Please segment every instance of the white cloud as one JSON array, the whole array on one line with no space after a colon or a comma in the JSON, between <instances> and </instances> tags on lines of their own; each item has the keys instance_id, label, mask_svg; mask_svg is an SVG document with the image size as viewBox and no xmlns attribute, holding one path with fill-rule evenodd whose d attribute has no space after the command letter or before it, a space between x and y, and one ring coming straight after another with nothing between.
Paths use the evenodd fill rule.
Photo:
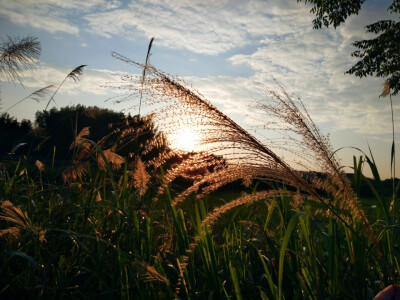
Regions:
<instances>
[{"instance_id":1,"label":"white cloud","mask_svg":"<svg viewBox=\"0 0 400 300\"><path fill-rule=\"evenodd\" d=\"M20 25L33 27L39 29L52 33L63 32L76 35L80 33L79 22L74 23L72 19L76 17L95 10L108 10L116 8L120 6L120 2L116 0L111 1L103 0L90 0L86 1L74 0L70 0L66 1L62 0L41 0L43 1L27 0L22 1L20 0L0 0L0 16L7 19L13 23Z\"/></svg>"},{"instance_id":2,"label":"white cloud","mask_svg":"<svg viewBox=\"0 0 400 300\"><path fill-rule=\"evenodd\" d=\"M68 78L63 84L58 93L59 94L74 95L78 95L82 93L89 93L95 95L107 95L113 92L109 89L103 88L110 82L115 81L114 73L106 70L100 70L83 68L83 74L78 81ZM50 85L59 86L66 77L74 68L74 67L63 66L41 63L39 67L33 71L26 71L23 77L22 82L25 87L37 89Z\"/></svg>"},{"instance_id":3,"label":"white cloud","mask_svg":"<svg viewBox=\"0 0 400 300\"><path fill-rule=\"evenodd\" d=\"M232 56L229 60L233 65L245 65L251 67L255 73L253 79L273 88L272 77L276 78L288 91L295 92L301 96L315 121L329 131L350 130L363 134L373 135L386 134L391 130L388 106L378 100L378 96L381 92L383 79L372 78L360 79L352 75L343 74L356 62L351 58L350 53L355 50L350 44L356 40L367 37L362 33L365 25L385 17L385 7L381 7L371 11L371 7L363 10L359 16L352 17L337 30L330 29L313 30L310 22L305 28L303 22L293 21L300 27L292 28L291 35L283 35L280 39L266 38L258 49L250 54L240 54Z\"/></svg>"},{"instance_id":4,"label":"white cloud","mask_svg":"<svg viewBox=\"0 0 400 300\"><path fill-rule=\"evenodd\" d=\"M294 21L308 20L308 14L304 11L304 7L296 3L269 1L230 1L226 0L216 1L209 0L200 2L187 0L183 1L172 1L153 0L145 2L134 1L126 7L107 12L89 14L85 18L89 23L89 31L105 37L120 36L130 39L157 37L160 45L175 49L185 49L195 53L214 55L221 54L233 49L254 43L253 39L257 40L265 38L265 35L274 36L289 34L300 25L293 22L281 22L285 18L290 18Z\"/></svg>"},{"instance_id":5,"label":"white cloud","mask_svg":"<svg viewBox=\"0 0 400 300\"><path fill-rule=\"evenodd\" d=\"M123 40L129 39L135 47L135 41L156 37L157 45L176 50L185 50L191 52L190 60L194 66L192 76L185 78L214 104L239 123L249 125L255 122L248 107L250 99L259 97L251 85L252 81L263 82L267 88L276 89L272 77L276 78L289 92L295 92L301 96L315 121L327 132L352 132L353 136L357 133L361 138L385 141L391 129L390 108L387 99L378 99L384 79L367 78L362 80L354 76L343 74L356 62L349 54L356 49L351 46L354 41L366 38L364 26L378 20L388 18L386 10L392 0L366 1L359 15L349 17L346 22L335 30L333 28L317 30L311 29L314 16L309 13L311 6L291 0L251 0L247 1L231 0L205 0L201 1L185 0L153 0L143 1L133 0L123 4L119 1L93 0L84 1L76 0L65 1L61 0L0 0L0 17L16 24L32 27L54 33L65 32L77 35L92 33L95 37L113 37ZM106 96L107 91L98 87L111 80L109 71L86 69L80 82L67 81L59 93L70 95L81 93ZM72 68L43 64L33 75L29 75L24 83L26 87L39 88L52 83L58 85ZM194 62L203 63L206 58L194 54L221 55L212 59L217 69L222 64L220 76L196 77L196 68ZM244 67L248 76L230 76L229 70L237 71ZM91 39L85 39L81 46L91 45ZM226 61L222 61L230 53L235 53ZM170 65L176 63L171 59Z\"/></svg>"},{"instance_id":6,"label":"white cloud","mask_svg":"<svg viewBox=\"0 0 400 300\"><path fill-rule=\"evenodd\" d=\"M0 3L0 13L4 18L8 18L12 22L19 25L30 26L38 29L42 29L52 33L61 32L67 32L73 34L78 34L79 30L77 26L73 25L63 16L59 12L51 10L48 6L39 4L29 1L25 2L15 1L8 1L2 0Z\"/></svg>"},{"instance_id":7,"label":"white cloud","mask_svg":"<svg viewBox=\"0 0 400 300\"><path fill-rule=\"evenodd\" d=\"M220 76L212 76L204 78L195 77L186 77L183 79L194 87L209 101L227 115L233 118L235 121L243 123L243 117L251 113L250 107L252 100L257 94L252 87L252 82L247 78L242 77Z\"/></svg>"}]
</instances>

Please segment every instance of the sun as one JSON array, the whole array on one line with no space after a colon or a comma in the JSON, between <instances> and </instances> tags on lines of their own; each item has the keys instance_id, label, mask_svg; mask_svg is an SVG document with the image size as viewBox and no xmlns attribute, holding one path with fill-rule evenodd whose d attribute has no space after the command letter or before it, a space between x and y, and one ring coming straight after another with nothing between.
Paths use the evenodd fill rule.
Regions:
<instances>
[{"instance_id":1,"label":"sun","mask_svg":"<svg viewBox=\"0 0 400 300\"><path fill-rule=\"evenodd\" d=\"M190 128L188 127L184 127L186 128L179 128L175 134L174 133L171 139L171 143L172 147L181 150L190 152L191 151L195 151L198 146L199 141L199 137L197 133Z\"/></svg>"}]
</instances>

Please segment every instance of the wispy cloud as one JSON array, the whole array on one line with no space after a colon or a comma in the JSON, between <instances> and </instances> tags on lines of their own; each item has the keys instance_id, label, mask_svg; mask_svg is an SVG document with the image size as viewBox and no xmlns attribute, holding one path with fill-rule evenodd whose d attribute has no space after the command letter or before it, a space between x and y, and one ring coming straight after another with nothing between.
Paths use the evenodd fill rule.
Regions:
<instances>
[{"instance_id":1,"label":"wispy cloud","mask_svg":"<svg viewBox=\"0 0 400 300\"><path fill-rule=\"evenodd\" d=\"M79 28L68 21L66 17L62 15L57 11L51 11L50 6L28 1L26 3L21 1L10 1L2 0L0 3L0 15L3 17L16 24L26 26L31 26L35 28L45 30L51 33L62 32L67 32L73 34L78 34Z\"/></svg>"},{"instance_id":2,"label":"wispy cloud","mask_svg":"<svg viewBox=\"0 0 400 300\"><path fill-rule=\"evenodd\" d=\"M202 95L225 113L240 122L243 117L251 113L250 106L253 97L257 95L251 87L252 83L248 78L242 77L220 76L213 76L202 78L192 76L190 77L184 77L185 81L189 83L199 91Z\"/></svg>"},{"instance_id":3,"label":"wispy cloud","mask_svg":"<svg viewBox=\"0 0 400 300\"><path fill-rule=\"evenodd\" d=\"M344 24L335 30L333 28L317 30L312 29L313 15L309 13L311 6L292 0L205 0L201 1L185 0L112 1L102 0L40 0L0 0L0 18L16 24L53 33L56 39L60 32L80 36L78 45L89 51L100 38L115 38L112 40L131 40L133 47L138 40L147 41L155 35L157 49L164 51L168 48L180 54L187 54L193 68L184 73L192 76L184 78L217 106L242 124L251 125L255 120L245 116L253 114L249 109L252 99L264 96L257 93L251 83L260 81L269 89L275 89L273 77L290 92L295 92L301 96L315 121L327 132L337 133L352 132L352 139L357 133L361 138L386 141L391 129L390 108L387 99L378 99L384 79L374 78L361 79L343 73L356 62L349 54L355 50L352 46L353 41L368 38L363 27L377 20L390 18L386 10L392 0L366 1L359 15L349 17ZM67 82L60 92L60 96L82 93L107 97L111 91L100 87L106 82L114 80L109 71L87 69L80 83ZM49 84L58 84L74 66L57 66L43 63L33 75L27 74L23 84L28 87L40 88ZM198 77L198 69L205 70L204 64L197 69L195 64L205 61L215 62L213 73L221 76ZM163 65L175 68L173 54L168 54L172 59ZM246 75L239 73L243 69Z\"/></svg>"},{"instance_id":4,"label":"wispy cloud","mask_svg":"<svg viewBox=\"0 0 400 300\"><path fill-rule=\"evenodd\" d=\"M114 73L110 71L85 68L83 71L83 75L79 81L67 80L63 85L59 92L60 94L73 95L78 95L82 93L89 93L95 95L107 95L114 91L104 87L110 82L114 81L115 79ZM58 86L74 67L68 66L64 66L42 63L41 63L37 69L33 71L26 71L22 79L22 82L25 87L37 89L52 84L50 85Z\"/></svg>"},{"instance_id":5,"label":"wispy cloud","mask_svg":"<svg viewBox=\"0 0 400 300\"><path fill-rule=\"evenodd\" d=\"M266 1L230 1L226 0L216 1L211 0L203 1L172 1L153 0L144 2L132 2L127 7L107 12L90 14L84 18L89 22L88 31L105 37L120 36L130 39L157 37L158 43L163 46L175 49L185 49L195 53L214 55L224 53L233 49L254 43L253 39L262 39L266 35L276 36L290 33L297 24L280 22L285 17L292 18L301 14L303 7L280 2ZM307 19L306 13L301 17Z\"/></svg>"},{"instance_id":6,"label":"wispy cloud","mask_svg":"<svg viewBox=\"0 0 400 300\"><path fill-rule=\"evenodd\" d=\"M0 0L0 16L15 24L32 27L52 33L63 32L76 35L80 32L81 21L78 18L85 14L97 10L103 11L113 9L119 6L120 2L116 0L111 1L103 0L90 0L86 1L74 0L44 0L42 1L28 0L21 1L17 0L12 1L4 0Z\"/></svg>"},{"instance_id":7,"label":"wispy cloud","mask_svg":"<svg viewBox=\"0 0 400 300\"><path fill-rule=\"evenodd\" d=\"M363 27L372 22L387 17L385 7L367 7L360 15L349 18L348 22L337 30L329 29L313 30L310 22L304 28L304 22L297 20L293 23L299 24L299 28L292 28L291 34L282 35L278 38L266 38L257 50L249 54L237 54L228 59L234 65L245 65L251 67L254 71L253 80L263 83L270 87L274 86L272 78L274 78L290 91L299 94L306 104L315 120L323 127L329 131L351 130L363 134L387 134L390 130L389 107L377 99L384 79L374 78L360 79L353 76L344 74L355 62L349 54L354 50L351 45L356 39L366 38Z\"/></svg>"}]
</instances>

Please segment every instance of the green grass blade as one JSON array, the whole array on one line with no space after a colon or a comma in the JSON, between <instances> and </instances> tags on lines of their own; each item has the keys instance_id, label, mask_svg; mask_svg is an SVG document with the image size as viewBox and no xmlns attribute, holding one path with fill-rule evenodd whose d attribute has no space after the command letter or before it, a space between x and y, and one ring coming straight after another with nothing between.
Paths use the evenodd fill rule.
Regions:
<instances>
[{"instance_id":1,"label":"green grass blade","mask_svg":"<svg viewBox=\"0 0 400 300\"><path fill-rule=\"evenodd\" d=\"M271 275L263 257L260 250L259 250L253 245L256 249L264 270L264 274L267 279L270 289L273 295L274 299L277 299L278 297L278 289L274 283Z\"/></svg>"},{"instance_id":2,"label":"green grass blade","mask_svg":"<svg viewBox=\"0 0 400 300\"><path fill-rule=\"evenodd\" d=\"M230 264L229 268L231 276L232 281L234 286L234 289L236 297L237 300L241 300L242 298L239 281L237 274L236 268L235 268Z\"/></svg>"},{"instance_id":3,"label":"green grass blade","mask_svg":"<svg viewBox=\"0 0 400 300\"><path fill-rule=\"evenodd\" d=\"M293 230L295 227L298 218L300 214L301 213L295 214L297 215L292 216L286 229L286 230L281 246L281 248L279 256L279 261L278 282L278 300L282 299L283 295L282 286L283 274L284 260L287 247L290 238Z\"/></svg>"}]
</instances>

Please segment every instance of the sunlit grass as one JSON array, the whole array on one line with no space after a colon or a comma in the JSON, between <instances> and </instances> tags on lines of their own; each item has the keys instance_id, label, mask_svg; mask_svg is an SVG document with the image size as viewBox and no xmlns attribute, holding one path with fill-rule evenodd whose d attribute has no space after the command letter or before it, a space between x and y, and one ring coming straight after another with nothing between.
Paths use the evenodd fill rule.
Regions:
<instances>
[{"instance_id":1,"label":"sunlit grass","mask_svg":"<svg viewBox=\"0 0 400 300\"><path fill-rule=\"evenodd\" d=\"M295 144L302 171L296 170L266 144L260 141L180 80L169 77L149 64L141 65L119 56L124 61L146 69L141 77L126 77L131 90L140 91L140 102L158 107L151 115L127 118L110 125L111 131L96 141L91 137L92 129L85 127L78 132L78 111L75 116L74 138L67 142L71 157L62 170L54 171L56 152L56 147L44 155L53 159L31 162L29 156L12 154L0 167L0 298L161 299L370 299L387 285L399 283L400 237L400 212L395 188L389 202L385 197L378 170L371 153L355 160L353 181L343 172L327 137L322 134L312 120L300 99L292 97L280 86L257 104L257 108L280 121L282 131L290 132L289 142ZM361 197L361 182L366 184L375 198L366 200ZM373 182L362 174L364 164L370 168L374 177ZM84 109L83 113L95 115L96 110ZM165 135L170 140L171 148L166 147ZM154 123L166 134L157 133Z\"/></svg>"}]
</instances>

